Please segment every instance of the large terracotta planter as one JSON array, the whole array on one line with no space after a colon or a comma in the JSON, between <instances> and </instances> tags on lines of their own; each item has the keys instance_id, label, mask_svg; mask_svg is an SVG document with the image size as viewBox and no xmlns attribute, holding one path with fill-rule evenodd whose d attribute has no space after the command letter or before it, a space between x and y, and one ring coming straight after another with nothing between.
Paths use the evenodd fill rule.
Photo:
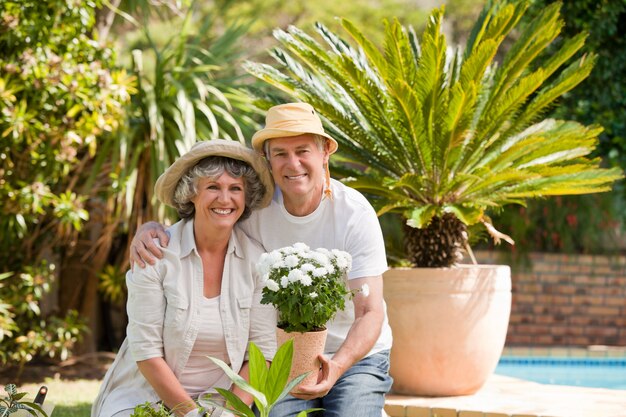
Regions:
<instances>
[{"instance_id":1,"label":"large terracotta planter","mask_svg":"<svg viewBox=\"0 0 626 417\"><path fill-rule=\"evenodd\" d=\"M390 374L394 379L393 392L401 394L424 396L451 396L472 394L482 386L490 374L494 371L504 346L511 308L511 290L510 267L502 265L463 265L453 268L401 268L388 270L384 276L384 292L390 325L393 333Z\"/></svg>"},{"instance_id":2,"label":"large terracotta planter","mask_svg":"<svg viewBox=\"0 0 626 417\"><path fill-rule=\"evenodd\" d=\"M308 376L302 381L300 385L311 385L317 383L320 366L320 362L317 357L324 352L324 348L327 336L327 329L318 331L302 333L296 332L292 332L288 333L278 327L276 332L277 340L277 344L279 347L289 339L293 339L294 350L289 380L310 371Z\"/></svg>"}]
</instances>

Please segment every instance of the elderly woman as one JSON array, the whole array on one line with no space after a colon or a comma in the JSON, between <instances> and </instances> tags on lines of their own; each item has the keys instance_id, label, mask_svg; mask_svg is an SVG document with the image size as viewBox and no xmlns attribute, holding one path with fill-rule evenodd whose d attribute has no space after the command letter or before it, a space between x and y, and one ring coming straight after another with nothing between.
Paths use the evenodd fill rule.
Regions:
<instances>
[{"instance_id":1,"label":"elderly woman","mask_svg":"<svg viewBox=\"0 0 626 417\"><path fill-rule=\"evenodd\" d=\"M168 229L171 237L167 248L163 248L164 257L155 264L144 269L137 267L127 273L128 299L127 308L129 319L127 337L106 376L92 408L92 416L130 416L135 406L149 401L153 403L161 401L177 415L196 415L197 411L194 401L204 390L215 387L230 388L229 378L206 356L216 357L230 364L233 370L247 379L247 346L253 341L269 359L275 352L275 312L273 307L260 304L262 285L254 266L263 250L238 229L237 222L249 216L252 210L268 205L273 195L273 182L264 160L252 151L236 142L221 140L198 142L166 170L157 181L155 188L156 196L164 203L176 208L182 219Z\"/></svg>"}]
</instances>

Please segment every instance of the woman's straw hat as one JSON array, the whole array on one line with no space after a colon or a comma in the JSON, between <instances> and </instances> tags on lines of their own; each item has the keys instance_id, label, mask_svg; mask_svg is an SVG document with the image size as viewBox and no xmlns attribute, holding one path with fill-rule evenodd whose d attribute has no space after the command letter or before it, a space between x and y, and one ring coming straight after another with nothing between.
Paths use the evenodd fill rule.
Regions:
<instances>
[{"instance_id":1,"label":"woman's straw hat","mask_svg":"<svg viewBox=\"0 0 626 417\"><path fill-rule=\"evenodd\" d=\"M259 207L266 207L271 201L274 190L274 182L265 159L252 150L236 141L217 139L212 140L196 142L189 151L178 158L158 179L155 185L155 192L158 199L169 206L174 206L174 192L181 178L194 166L201 160L207 157L214 156L221 156L244 161L254 169L265 187L265 193Z\"/></svg>"}]
</instances>

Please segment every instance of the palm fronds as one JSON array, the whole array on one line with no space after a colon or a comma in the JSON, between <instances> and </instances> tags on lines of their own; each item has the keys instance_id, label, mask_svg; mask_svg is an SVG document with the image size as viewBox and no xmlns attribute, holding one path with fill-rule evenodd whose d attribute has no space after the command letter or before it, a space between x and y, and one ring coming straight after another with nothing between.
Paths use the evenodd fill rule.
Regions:
<instances>
[{"instance_id":1,"label":"palm fronds","mask_svg":"<svg viewBox=\"0 0 626 417\"><path fill-rule=\"evenodd\" d=\"M585 56L568 63L584 43L584 33L569 40L541 67L536 59L560 33L559 3L548 7L528 26L519 29L518 25L528 3L501 1L486 9L478 20L463 54L449 48L441 31L443 8L434 11L419 42L411 28L402 27L397 21L386 24L386 38L380 50L348 20L342 20L343 27L351 38L351 43L319 24L315 27L325 45L295 27L274 33L281 45L271 53L277 62L276 68L259 63L246 63L246 70L296 98L311 103L325 119L327 127L340 143L342 155L368 167L362 179L349 183L354 187L383 196L387 203L381 212L391 209L413 219L413 210L419 210L419 225L427 224L431 217L448 212L473 213L461 219L469 223L480 221L486 208L521 202L528 197L607 191L622 174L618 169L601 169L598 160L587 158L597 144L598 127L586 127L574 122L541 119L542 113L561 96L581 82L590 72L596 56ZM496 55L503 41L515 28L517 36L500 65L496 65Z\"/></svg>"}]
</instances>

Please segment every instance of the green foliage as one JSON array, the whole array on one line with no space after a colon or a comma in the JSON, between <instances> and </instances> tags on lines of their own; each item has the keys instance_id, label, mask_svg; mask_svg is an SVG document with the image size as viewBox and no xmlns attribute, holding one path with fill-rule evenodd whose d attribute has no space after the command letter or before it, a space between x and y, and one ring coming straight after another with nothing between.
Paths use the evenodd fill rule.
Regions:
<instances>
[{"instance_id":1,"label":"green foliage","mask_svg":"<svg viewBox=\"0 0 626 417\"><path fill-rule=\"evenodd\" d=\"M101 272L99 275L99 289L107 300L114 303L122 303L126 298L125 274L119 267L112 265L107 265Z\"/></svg>"},{"instance_id":2,"label":"green foliage","mask_svg":"<svg viewBox=\"0 0 626 417\"><path fill-rule=\"evenodd\" d=\"M4 211L0 219L0 298L3 302L0 308L0 321L7 324L0 334L0 367L10 362L21 364L40 354L64 358L79 338L77 333L84 328L74 312L45 313L40 310L39 303L49 289L54 277L52 273L57 264L45 259L56 259L63 252L72 250L89 215L85 207L87 196L76 189L87 163L97 151L97 140L119 127L123 105L129 98L127 91L128 79L123 72L112 70L116 57L111 49L102 46L93 40L91 33L95 20L94 9L100 2L92 1L76 4L62 0L41 1L35 0L10 1L0 0L2 23L0 27L0 199Z\"/></svg>"},{"instance_id":3,"label":"green foliage","mask_svg":"<svg viewBox=\"0 0 626 417\"><path fill-rule=\"evenodd\" d=\"M383 19L398 16L403 22L421 26L426 22L428 11L421 7L417 7L413 0L362 0L341 2L328 0L320 0L313 2L287 2L283 0L221 0L216 2L226 21L237 19L246 18L254 21L250 31L254 36L251 42L267 43L263 36L270 35L275 28L290 25L305 27L310 25L317 21L323 22L333 28L339 28L338 16L350 16L351 20L358 23L363 27L371 27L370 34L375 40L381 40L383 36L382 30L377 30L378 26Z\"/></svg>"},{"instance_id":4,"label":"green foliage","mask_svg":"<svg viewBox=\"0 0 626 417\"><path fill-rule=\"evenodd\" d=\"M306 373L288 381L293 355L293 340L288 340L277 351L269 367L262 353L252 341L249 346L249 358L250 382L246 381L232 370L227 364L216 358L208 357L222 369L236 386L252 396L260 417L268 417L273 406L282 399L308 375ZM220 388L215 388L227 402L226 407L208 398L200 398L199 403L224 408L238 416L245 417L254 417L255 415L251 408L230 391ZM310 409L299 412L297 417L303 417L318 409Z\"/></svg>"},{"instance_id":5,"label":"green foliage","mask_svg":"<svg viewBox=\"0 0 626 417\"><path fill-rule=\"evenodd\" d=\"M351 258L348 253L337 250L330 251L322 248L314 250L302 243L297 243L292 246L284 247L262 255L256 268L266 281L261 302L265 304L272 304L278 312L278 326L287 332L305 332L323 329L338 311L345 309L345 297L350 292L346 289L344 277L351 267Z\"/></svg>"},{"instance_id":6,"label":"green foliage","mask_svg":"<svg viewBox=\"0 0 626 417\"><path fill-rule=\"evenodd\" d=\"M600 2L585 0L563 3L561 9L564 25L560 36L548 47L545 59L549 58L550 52L562 46L565 40L582 31L589 33L584 46L577 52L578 56L593 52L597 54L596 64L588 77L575 89L563 95L559 100L558 106L550 109L548 116L561 119L572 119L584 124L597 124L604 127L604 131L600 133L598 146L594 154L601 156L610 165L626 168L626 85L622 76L626 71L626 39L618 34L626 16L626 2L619 0ZM600 197L594 196L568 197L560 201L544 201L530 202L527 209L514 210L495 215L493 219L516 235L517 249L514 253L518 256L532 250L590 253L596 253L617 249L614 244L616 230L623 230L626 223L626 213L623 209L626 199L624 181L620 181L612 192ZM522 23L529 20L554 1L550 0L533 0Z\"/></svg>"},{"instance_id":7,"label":"green foliage","mask_svg":"<svg viewBox=\"0 0 626 417\"><path fill-rule=\"evenodd\" d=\"M281 46L271 51L278 67L254 63L245 65L249 72L299 100L312 104L324 118L329 131L339 141L342 155L357 166L349 185L376 196L379 213L401 213L412 228L420 229L428 225L433 217L451 213L467 225L483 223L496 239L501 235L491 225L487 212L511 204L524 204L527 198L608 191L615 180L622 178L621 169L601 169L599 159L589 156L596 146L601 128L566 120L546 119L542 116L558 98L572 89L588 76L595 61L593 53L572 59L584 44L585 34L566 39L561 47L551 51L546 60L539 59L560 33L563 23L559 16L559 3L546 8L529 24L521 28L519 23L529 3L525 1L494 1L484 9L475 24L464 50L452 51L441 31L443 8L434 11L421 37L397 21L386 23L385 39L380 49L348 20L342 20L343 28L351 37L356 47L319 23L315 28L327 47L296 27L274 32ZM502 43L515 28L516 35L498 66L496 57ZM454 241L450 243L463 246L463 242Z\"/></svg>"},{"instance_id":8,"label":"green foliage","mask_svg":"<svg viewBox=\"0 0 626 417\"><path fill-rule=\"evenodd\" d=\"M158 205L152 190L157 178L179 155L187 150L198 140L222 138L243 142L258 126L250 115L254 113L251 99L240 84L234 68L241 53L240 39L247 29L245 24L227 26L220 34L214 16L198 13L194 2L188 6L181 7L173 15L163 13L163 23L175 29L172 35L164 39L162 34L153 32L152 26L159 21L149 20L147 15L155 11L138 8L140 14L134 17L124 16L135 25L134 42L125 46L124 54L130 57L129 71L137 80L137 88L126 113L127 119L122 130L99 154L94 172L87 186L99 180L99 167L106 167L113 193L109 194L108 213L107 217L113 223L108 236L112 239L111 232L133 232L141 222L152 219L176 219L176 213L162 206L157 212ZM126 245L121 247L122 257L127 254ZM124 263L115 257L117 263Z\"/></svg>"},{"instance_id":9,"label":"green foliage","mask_svg":"<svg viewBox=\"0 0 626 417\"><path fill-rule=\"evenodd\" d=\"M513 255L517 258L525 257L529 251L542 252L604 254L617 251L620 246L620 224L618 220L626 208L617 204L621 200L616 200L614 194L605 193L585 196L560 196L545 200L531 201L527 206L512 209L492 218L516 236L516 245Z\"/></svg>"},{"instance_id":10,"label":"green foliage","mask_svg":"<svg viewBox=\"0 0 626 417\"><path fill-rule=\"evenodd\" d=\"M554 45L549 47L548 53L560 47L566 39L581 31L590 33L579 54L594 52L598 54L596 64L589 77L574 90L565 95L553 113L555 117L573 119L585 124L600 124L606 129L600 135L599 154L608 157L612 164L626 168L626 88L623 75L626 71L626 39L622 36L624 19L626 19L626 1L614 0L600 2L589 0L581 0L573 2L562 2L561 15L564 21L563 36L555 40ZM528 14L531 18L554 2L554 0L533 0Z\"/></svg>"},{"instance_id":11,"label":"green foliage","mask_svg":"<svg viewBox=\"0 0 626 417\"><path fill-rule=\"evenodd\" d=\"M137 405L134 409L130 417L169 417L173 415L163 404L154 405L149 402L145 402L145 403Z\"/></svg>"},{"instance_id":12,"label":"green foliage","mask_svg":"<svg viewBox=\"0 0 626 417\"><path fill-rule=\"evenodd\" d=\"M47 413L37 404L21 400L28 394L24 392L21 393L17 392L17 387L13 384L8 384L3 387L8 396L0 397L0 417L8 416L21 410L25 410L30 414L37 417L39 412L43 417L48 417Z\"/></svg>"},{"instance_id":13,"label":"green foliage","mask_svg":"<svg viewBox=\"0 0 626 417\"><path fill-rule=\"evenodd\" d=\"M0 321L4 322L2 333L0 333L0 344L3 348L0 352L0 364L22 364L31 360L38 355L44 354L52 358L67 359L72 349L81 338L82 333L86 331L86 327L75 311L71 310L62 318L53 315L43 319L39 302L45 294L50 291L50 287L54 281L54 265L50 265L44 260L39 266L24 266L23 272L17 276L11 277L12 273L7 273L0 277L0 294L9 307L4 310L0 309Z\"/></svg>"}]
</instances>

